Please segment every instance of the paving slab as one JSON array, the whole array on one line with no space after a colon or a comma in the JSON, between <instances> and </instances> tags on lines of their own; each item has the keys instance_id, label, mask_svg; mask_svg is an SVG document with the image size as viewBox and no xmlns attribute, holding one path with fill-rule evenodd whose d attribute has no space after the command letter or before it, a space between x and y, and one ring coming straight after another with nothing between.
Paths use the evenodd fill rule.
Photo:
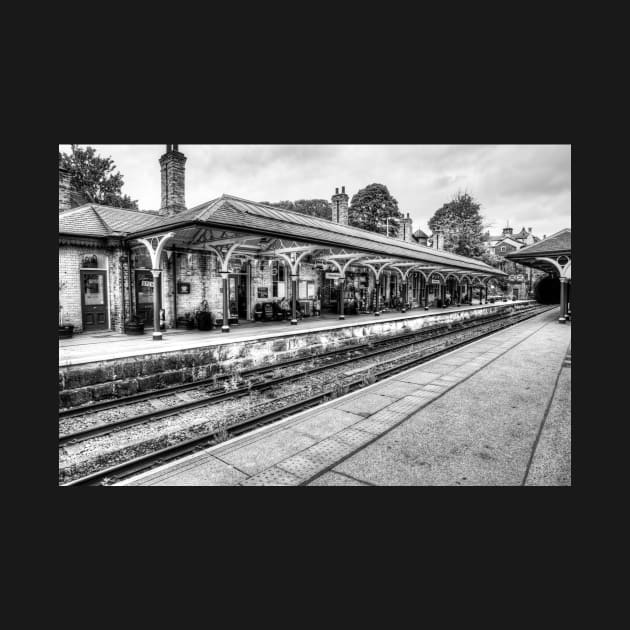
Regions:
<instances>
[{"instance_id":1,"label":"paving slab","mask_svg":"<svg viewBox=\"0 0 630 630\"><path fill-rule=\"evenodd\" d=\"M206 454L199 457L194 457L180 464L155 473L144 476L136 481L125 485L142 486L217 486L236 485L247 478L246 474L215 458Z\"/></svg>"},{"instance_id":2,"label":"paving slab","mask_svg":"<svg viewBox=\"0 0 630 630\"><path fill-rule=\"evenodd\" d=\"M315 413L299 422L291 425L294 431L304 434L315 439L322 439L336 433L361 420L363 416L356 413L350 413L339 408L332 407L322 411Z\"/></svg>"},{"instance_id":3,"label":"paving slab","mask_svg":"<svg viewBox=\"0 0 630 630\"><path fill-rule=\"evenodd\" d=\"M407 382L419 384L427 384L438 379L443 375L436 371L419 370L417 371L412 371L402 374L397 375L395 379ZM435 366L431 366L431 369L437 368L436 364Z\"/></svg>"},{"instance_id":4,"label":"paving slab","mask_svg":"<svg viewBox=\"0 0 630 630\"><path fill-rule=\"evenodd\" d=\"M333 472L328 472L318 478L308 485L308 487L313 486L362 486L369 487L370 484L365 483L359 480L340 474Z\"/></svg>"},{"instance_id":5,"label":"paving slab","mask_svg":"<svg viewBox=\"0 0 630 630\"><path fill-rule=\"evenodd\" d=\"M334 405L338 409L343 410L365 417L371 415L380 409L389 405L396 399L381 393L378 394L374 393L360 392L349 399Z\"/></svg>"},{"instance_id":6,"label":"paving slab","mask_svg":"<svg viewBox=\"0 0 630 630\"><path fill-rule=\"evenodd\" d=\"M376 485L521 485L545 410L554 390L556 378L570 339L570 331L562 331L553 321L523 343L513 348L477 373L413 415L385 435L331 469Z\"/></svg>"},{"instance_id":7,"label":"paving slab","mask_svg":"<svg viewBox=\"0 0 630 630\"><path fill-rule=\"evenodd\" d=\"M553 311L499 332L491 339L503 349L486 359L489 339L466 346L466 363L454 367L452 359L460 356L458 350L362 390L210 449L142 476L145 485L515 485L522 485L530 462L528 482L534 485L570 485L570 393L570 366L567 379L557 378L570 340L570 326L559 326ZM549 410L544 426L545 409Z\"/></svg>"},{"instance_id":8,"label":"paving slab","mask_svg":"<svg viewBox=\"0 0 630 630\"><path fill-rule=\"evenodd\" d=\"M250 475L254 475L303 450L316 443L318 439L291 429L286 429L267 436L263 436L255 441L217 455L221 460Z\"/></svg>"}]
</instances>

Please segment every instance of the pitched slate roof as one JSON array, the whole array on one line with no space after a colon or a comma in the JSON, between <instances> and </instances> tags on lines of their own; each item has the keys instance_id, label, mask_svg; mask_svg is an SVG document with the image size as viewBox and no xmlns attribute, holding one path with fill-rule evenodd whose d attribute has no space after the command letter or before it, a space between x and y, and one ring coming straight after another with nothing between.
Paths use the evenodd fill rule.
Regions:
<instances>
[{"instance_id":1,"label":"pitched slate roof","mask_svg":"<svg viewBox=\"0 0 630 630\"><path fill-rule=\"evenodd\" d=\"M218 198L171 216L160 216L154 213L90 204L59 213L59 233L95 237L121 236L130 238L170 230L188 223L205 223L234 230L250 231L336 247L344 247L381 255L401 257L444 266L453 266L470 270L502 275L501 271L477 260L397 239L351 226L334 223L329 220L278 208L228 195Z\"/></svg>"},{"instance_id":2,"label":"pitched slate roof","mask_svg":"<svg viewBox=\"0 0 630 630\"><path fill-rule=\"evenodd\" d=\"M125 236L132 232L150 227L156 223L160 218L157 214L93 204L86 204L79 207L70 209L59 213L59 233L85 236L104 237L121 235Z\"/></svg>"},{"instance_id":3,"label":"pitched slate roof","mask_svg":"<svg viewBox=\"0 0 630 630\"><path fill-rule=\"evenodd\" d=\"M517 251L507 255L506 258L517 257L530 256L534 257L539 256L545 256L564 253L571 253L571 228L566 228L548 237L530 245L522 248Z\"/></svg>"},{"instance_id":4,"label":"pitched slate roof","mask_svg":"<svg viewBox=\"0 0 630 630\"><path fill-rule=\"evenodd\" d=\"M416 239L421 238L428 238L428 235L421 230L422 229L417 229L417 230L413 232L412 236L416 238Z\"/></svg>"},{"instance_id":5,"label":"pitched slate roof","mask_svg":"<svg viewBox=\"0 0 630 630\"><path fill-rule=\"evenodd\" d=\"M326 219L274 207L225 194L221 197L169 217L164 217L150 228L157 230L166 230L188 222L206 222L213 225L233 229L250 230L308 242L321 243L327 246L352 248L377 254L409 258L429 263L434 263L501 275L504 273L480 261L448 252L436 250L422 245L388 237L384 235L347 225L338 224Z\"/></svg>"}]
</instances>

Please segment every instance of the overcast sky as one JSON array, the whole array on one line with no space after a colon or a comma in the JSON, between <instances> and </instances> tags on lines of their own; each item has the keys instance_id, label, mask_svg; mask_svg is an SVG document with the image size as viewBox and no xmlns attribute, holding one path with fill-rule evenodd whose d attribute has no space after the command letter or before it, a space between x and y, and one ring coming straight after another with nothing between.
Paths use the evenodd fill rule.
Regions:
<instances>
[{"instance_id":1,"label":"overcast sky","mask_svg":"<svg viewBox=\"0 0 630 630\"><path fill-rule=\"evenodd\" d=\"M420 228L429 234L427 220L459 190L469 192L481 205L481 212L492 234L499 233L507 222L518 231L523 227L532 227L536 236L549 235L571 225L571 145L181 145L178 149L187 156L185 202L189 208L226 193L255 201L271 201L322 198L329 200L335 188L345 185L349 197L370 183L384 183L398 202L399 209L412 217L414 230ZM111 156L124 177L123 193L139 201L140 209L158 209L160 205L160 172L158 160L165 150L165 145L109 145L91 144L101 156ZM59 145L59 151L70 153L70 145Z\"/></svg>"}]
</instances>

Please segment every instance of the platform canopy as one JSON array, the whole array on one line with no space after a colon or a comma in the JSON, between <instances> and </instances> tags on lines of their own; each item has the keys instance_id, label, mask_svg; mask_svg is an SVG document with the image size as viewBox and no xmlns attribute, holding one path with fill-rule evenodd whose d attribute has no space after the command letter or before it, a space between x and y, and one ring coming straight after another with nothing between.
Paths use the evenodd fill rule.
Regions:
<instances>
[{"instance_id":1,"label":"platform canopy","mask_svg":"<svg viewBox=\"0 0 630 630\"><path fill-rule=\"evenodd\" d=\"M506 255L505 258L516 263L541 270L551 275L571 279L571 228L566 228L540 241Z\"/></svg>"},{"instance_id":2,"label":"platform canopy","mask_svg":"<svg viewBox=\"0 0 630 630\"><path fill-rule=\"evenodd\" d=\"M478 260L466 257L347 225L250 201L229 195L223 195L216 199L170 216L91 204L60 213L59 218L60 239L70 242L77 237L104 240L111 244L117 239L129 243L156 240L165 240L163 250L176 249L180 251L218 253L226 264L232 253L250 254L254 257L265 255L296 258L307 254L326 261L337 267L364 263L384 263L403 272L418 271L425 275L434 272L480 277L501 276L505 273Z\"/></svg>"}]
</instances>

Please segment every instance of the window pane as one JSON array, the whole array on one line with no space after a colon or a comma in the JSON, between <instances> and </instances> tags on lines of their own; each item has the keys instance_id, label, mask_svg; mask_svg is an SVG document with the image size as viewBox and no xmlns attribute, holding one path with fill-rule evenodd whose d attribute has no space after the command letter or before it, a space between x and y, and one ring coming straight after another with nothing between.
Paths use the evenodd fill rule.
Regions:
<instances>
[{"instance_id":1,"label":"window pane","mask_svg":"<svg viewBox=\"0 0 630 630\"><path fill-rule=\"evenodd\" d=\"M86 274L84 277L84 301L86 305L104 305L104 297L103 276L100 274Z\"/></svg>"}]
</instances>

